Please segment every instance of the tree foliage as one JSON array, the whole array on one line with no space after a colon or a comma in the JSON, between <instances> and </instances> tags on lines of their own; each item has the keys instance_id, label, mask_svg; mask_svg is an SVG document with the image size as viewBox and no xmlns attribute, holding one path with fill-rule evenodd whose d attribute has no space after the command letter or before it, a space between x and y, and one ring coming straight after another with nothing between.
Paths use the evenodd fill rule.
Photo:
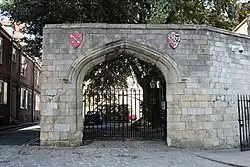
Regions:
<instances>
[{"instance_id":1,"label":"tree foliage","mask_svg":"<svg viewBox=\"0 0 250 167\"><path fill-rule=\"evenodd\" d=\"M235 26L237 10L236 0L69 0L12 0L12 3L5 4L1 5L1 9L8 12L13 20L22 22L26 25L24 32L28 34L32 34L35 38L25 38L27 45L25 48L30 56L41 56L40 52L42 45L42 31L45 24L76 23L80 22L85 23L89 22L96 23L115 23L120 24L124 23L133 24L146 24L150 23L173 24L200 24L213 26L226 29L231 29ZM126 83L127 76L135 75L138 82L143 89L143 95L144 105L149 103L149 97L155 93L150 91L149 84L153 77L158 80L164 85L164 78L162 74L157 68L130 55L123 54L117 55L115 59L99 64L86 75L85 80L91 80L90 88L100 91L111 86L116 87L126 87ZM149 107L144 106L144 109Z\"/></svg>"},{"instance_id":2,"label":"tree foliage","mask_svg":"<svg viewBox=\"0 0 250 167\"><path fill-rule=\"evenodd\" d=\"M231 29L234 25L235 21L236 0L118 0L69 0L12 0L11 3L6 3L1 5L1 9L10 13L12 19L16 21L20 21L26 24L25 33L34 35L33 39L27 38L25 40L28 45L26 49L31 56L41 56L40 51L42 44L42 29L45 24L62 23L88 22L109 23L162 23L167 24L171 23L178 24L204 24L227 29Z\"/></svg>"},{"instance_id":3,"label":"tree foliage","mask_svg":"<svg viewBox=\"0 0 250 167\"><path fill-rule=\"evenodd\" d=\"M239 21L241 21L245 18L250 16L250 1L249 1L245 3L240 3L238 6L237 14Z\"/></svg>"}]
</instances>

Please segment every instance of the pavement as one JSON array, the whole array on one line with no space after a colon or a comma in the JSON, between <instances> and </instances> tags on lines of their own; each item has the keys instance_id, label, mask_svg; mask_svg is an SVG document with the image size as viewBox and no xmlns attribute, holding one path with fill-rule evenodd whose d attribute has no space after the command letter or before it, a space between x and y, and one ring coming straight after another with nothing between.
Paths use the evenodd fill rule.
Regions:
<instances>
[{"instance_id":1,"label":"pavement","mask_svg":"<svg viewBox=\"0 0 250 167\"><path fill-rule=\"evenodd\" d=\"M23 145L31 142L34 140L39 140L40 132L40 128L39 124L32 122L34 123L26 123L13 126L0 127L2 128L0 132L0 145Z\"/></svg>"},{"instance_id":2,"label":"pavement","mask_svg":"<svg viewBox=\"0 0 250 167\"><path fill-rule=\"evenodd\" d=\"M239 152L239 150L215 151L205 151L181 149L166 147L163 142L147 141L127 141L123 142L119 141L97 141L80 147L70 148L47 147L24 145L26 146L0 146L0 167L17 167L21 166L26 167L96 167L168 167L229 167L236 166L241 167L250 166L250 152ZM238 159L239 162L235 161L229 161L232 159ZM238 165L236 165L242 161L246 162ZM228 162L233 162L237 164L228 164ZM220 162L221 160L225 162Z\"/></svg>"},{"instance_id":3,"label":"pavement","mask_svg":"<svg viewBox=\"0 0 250 167\"><path fill-rule=\"evenodd\" d=\"M188 151L192 154L205 159L215 161L213 162L218 162L233 166L240 167L250 167L250 151L245 151L241 152L240 149L240 148L236 148L232 149L218 150L211 151L207 151L201 150L197 151Z\"/></svg>"},{"instance_id":4,"label":"pavement","mask_svg":"<svg viewBox=\"0 0 250 167\"><path fill-rule=\"evenodd\" d=\"M81 167L130 167L228 167L228 165L222 164L201 158L187 152L176 149L165 147L164 143L135 141L124 142L113 141L109 142L105 142L95 142L91 144L74 148L59 148L30 146L16 147L4 147L0 148L0 167L17 167L21 166L28 167Z\"/></svg>"},{"instance_id":5,"label":"pavement","mask_svg":"<svg viewBox=\"0 0 250 167\"><path fill-rule=\"evenodd\" d=\"M9 138L0 139L0 167L17 167L21 166L28 167L80 167L123 167L127 166L136 167L210 167L250 167L250 151L241 152L240 148L220 150L197 150L185 149L166 147L164 142L156 141L96 141L80 147L70 148L47 147L35 145L36 140L31 140L39 131L32 131L28 128L38 124L36 123L17 126L0 131L0 137L7 136L9 135ZM14 129L22 128L26 126L28 131L20 131ZM28 143L21 139L25 136L28 142Z\"/></svg>"}]
</instances>

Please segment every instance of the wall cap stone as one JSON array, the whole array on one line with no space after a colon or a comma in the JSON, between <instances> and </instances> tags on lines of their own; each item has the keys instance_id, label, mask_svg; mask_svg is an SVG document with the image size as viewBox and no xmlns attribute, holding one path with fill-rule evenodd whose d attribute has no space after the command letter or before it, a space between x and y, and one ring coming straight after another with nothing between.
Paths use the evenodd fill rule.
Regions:
<instances>
[{"instance_id":1,"label":"wall cap stone","mask_svg":"<svg viewBox=\"0 0 250 167\"><path fill-rule=\"evenodd\" d=\"M169 24L115 24L97 23L79 23L75 24L46 24L43 30L45 32L43 33L48 33L52 30L63 29L84 28L99 29L132 29L137 30L135 29L148 30L201 30L218 33L221 34L250 39L250 36L233 32L232 31L205 25L197 25L189 24L185 25Z\"/></svg>"}]
</instances>

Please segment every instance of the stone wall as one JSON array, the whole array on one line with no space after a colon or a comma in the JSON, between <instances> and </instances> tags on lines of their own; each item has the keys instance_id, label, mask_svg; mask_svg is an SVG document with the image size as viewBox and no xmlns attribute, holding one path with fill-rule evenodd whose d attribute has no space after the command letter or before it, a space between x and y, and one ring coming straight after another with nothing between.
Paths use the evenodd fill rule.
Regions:
<instances>
[{"instance_id":1,"label":"stone wall","mask_svg":"<svg viewBox=\"0 0 250 167\"><path fill-rule=\"evenodd\" d=\"M250 64L248 47L250 42L250 38L240 35L233 34L228 31L202 26L153 25L120 25L98 24L65 24L63 25L48 25L44 28L43 55L43 70L41 88L42 86L41 99L42 104L41 121L41 144L48 145L57 145L72 146L81 144L83 120L82 115L82 106L81 85L83 78L87 71L97 64L106 60L108 54L118 48L122 51L132 54L145 61L155 64L164 73L167 84L167 141L169 146L187 147L216 148L223 148L239 146L239 136L236 105L236 94L241 93L246 93L250 87L246 81L250 76L249 72ZM83 43L76 49L71 46L69 42L69 35L76 31L83 33ZM176 49L172 49L169 45L167 39L167 34L173 31L181 35L181 41L179 45ZM232 47L242 45L245 49L243 53L239 53L238 51L232 52Z\"/></svg>"}]
</instances>

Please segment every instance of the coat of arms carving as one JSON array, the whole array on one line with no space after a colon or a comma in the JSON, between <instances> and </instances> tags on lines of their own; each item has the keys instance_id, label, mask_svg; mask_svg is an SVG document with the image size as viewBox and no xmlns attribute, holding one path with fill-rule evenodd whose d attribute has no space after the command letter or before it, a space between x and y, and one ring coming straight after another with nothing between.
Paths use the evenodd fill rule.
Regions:
<instances>
[{"instance_id":1,"label":"coat of arms carving","mask_svg":"<svg viewBox=\"0 0 250 167\"><path fill-rule=\"evenodd\" d=\"M178 46L180 42L180 34L174 33L176 32L172 32L168 34L168 42L170 46L174 49L176 49Z\"/></svg>"}]
</instances>

